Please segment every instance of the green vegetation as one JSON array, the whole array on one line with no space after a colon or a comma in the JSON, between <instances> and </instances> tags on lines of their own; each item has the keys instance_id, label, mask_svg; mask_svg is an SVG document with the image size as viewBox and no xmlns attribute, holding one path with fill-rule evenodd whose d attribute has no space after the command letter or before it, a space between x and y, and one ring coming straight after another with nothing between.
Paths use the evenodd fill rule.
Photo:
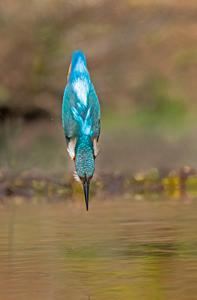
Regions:
<instances>
[{"instance_id":1,"label":"green vegetation","mask_svg":"<svg viewBox=\"0 0 197 300\"><path fill-rule=\"evenodd\" d=\"M188 113L185 102L182 98L174 93L172 89L173 88L169 81L164 77L160 75L154 75L149 77L142 86L139 87L136 96L138 105L137 106L136 122L137 122L143 126L147 126L159 129L163 127L168 129L173 128L178 128L183 127Z\"/></svg>"},{"instance_id":2,"label":"green vegetation","mask_svg":"<svg viewBox=\"0 0 197 300\"><path fill-rule=\"evenodd\" d=\"M192 49L183 50L177 53L174 58L175 63L178 68L185 69L191 67L196 67L197 63L197 50L190 48Z\"/></svg>"},{"instance_id":3,"label":"green vegetation","mask_svg":"<svg viewBox=\"0 0 197 300\"><path fill-rule=\"evenodd\" d=\"M184 167L177 171L173 170L168 172L161 172L157 169L152 169L146 172L137 172L132 175L122 176L118 176L118 181L119 185L115 191L111 191L111 187L116 183L116 174L104 174L95 180L93 182L91 186L91 198L99 196L112 198L116 199L119 194L124 200L124 197L131 199L162 199L166 197L169 199L183 199L186 195L191 199L197 195L197 175L195 170L189 167ZM83 192L79 183L78 183L72 178L66 181L63 175L48 176L48 177L41 174L26 172L11 174L2 170L0 173L0 193L5 197L13 197L13 199L22 195L29 198L38 198L54 199L63 201L70 200L83 202ZM106 176L109 180L105 180Z\"/></svg>"}]
</instances>

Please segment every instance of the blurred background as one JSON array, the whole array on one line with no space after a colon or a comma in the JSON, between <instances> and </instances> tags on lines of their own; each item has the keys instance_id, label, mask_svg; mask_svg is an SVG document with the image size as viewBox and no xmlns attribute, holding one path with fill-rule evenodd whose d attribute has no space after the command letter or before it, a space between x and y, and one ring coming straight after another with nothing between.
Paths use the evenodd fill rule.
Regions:
<instances>
[{"instance_id":1,"label":"blurred background","mask_svg":"<svg viewBox=\"0 0 197 300\"><path fill-rule=\"evenodd\" d=\"M0 2L0 271L0 299L7 300L47 300L129 300L133 299L148 300L195 300L197 293L197 220L196 216L197 202L197 105L196 101L197 87L197 2L178 0L17 0L5 0ZM96 161L96 173L91 184L90 211L86 212L81 186L73 180L61 123L61 112L62 98L72 51L80 48L86 53L90 73L101 103L102 112L100 146L101 151Z\"/></svg>"},{"instance_id":2,"label":"blurred background","mask_svg":"<svg viewBox=\"0 0 197 300\"><path fill-rule=\"evenodd\" d=\"M8 0L0 4L0 36L1 40L0 59L0 166L12 170L38 169L44 172L68 173L66 146L61 125L61 102L72 51L80 48L86 53L90 72L100 100L102 109L102 131L100 143L101 153L97 161L97 174L101 171L126 173L153 167L162 168L180 167L186 164L197 165L197 150L196 121L197 106L195 102L196 90L197 63L196 22L197 12L196 1L141 0L105 1L100 0L74 1L52 0L14 1Z\"/></svg>"}]
</instances>

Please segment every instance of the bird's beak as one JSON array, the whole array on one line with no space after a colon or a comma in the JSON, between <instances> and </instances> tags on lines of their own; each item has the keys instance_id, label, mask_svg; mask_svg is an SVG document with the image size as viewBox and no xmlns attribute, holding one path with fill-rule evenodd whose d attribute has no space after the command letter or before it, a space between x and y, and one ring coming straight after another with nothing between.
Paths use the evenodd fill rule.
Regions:
<instances>
[{"instance_id":1,"label":"bird's beak","mask_svg":"<svg viewBox=\"0 0 197 300\"><path fill-rule=\"evenodd\" d=\"M84 196L85 196L86 209L88 212L89 197L89 183L91 183L87 180L86 179L83 183Z\"/></svg>"}]
</instances>

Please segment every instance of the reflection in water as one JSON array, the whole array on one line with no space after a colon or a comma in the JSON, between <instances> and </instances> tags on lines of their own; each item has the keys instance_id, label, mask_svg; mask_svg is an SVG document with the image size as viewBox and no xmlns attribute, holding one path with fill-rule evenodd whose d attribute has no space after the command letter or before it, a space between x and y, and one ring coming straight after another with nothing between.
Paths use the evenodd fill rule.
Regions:
<instances>
[{"instance_id":1,"label":"reflection in water","mask_svg":"<svg viewBox=\"0 0 197 300\"><path fill-rule=\"evenodd\" d=\"M89 213L77 205L60 203L50 204L44 202L40 204L7 205L0 208L0 299L51 299L90 300L153 299L195 299L197 291L196 283L197 279L197 242L196 231L197 227L196 210L196 203L181 203L145 201L134 201L121 203L121 199L117 201L93 202Z\"/></svg>"}]
</instances>

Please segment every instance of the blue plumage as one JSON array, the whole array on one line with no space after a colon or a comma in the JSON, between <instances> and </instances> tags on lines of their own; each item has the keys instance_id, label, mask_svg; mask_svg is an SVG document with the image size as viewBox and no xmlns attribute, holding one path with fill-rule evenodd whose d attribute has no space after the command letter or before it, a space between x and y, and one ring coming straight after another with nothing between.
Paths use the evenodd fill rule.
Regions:
<instances>
[{"instance_id":1,"label":"blue plumage","mask_svg":"<svg viewBox=\"0 0 197 300\"><path fill-rule=\"evenodd\" d=\"M69 68L67 84L64 92L62 108L62 123L68 147L68 151L71 157L75 162L76 173L83 184L87 210L88 208L89 184L94 173L95 163L95 158L97 154L97 144L100 133L100 104L88 71L85 55L80 51L75 51L72 55L71 63Z\"/></svg>"}]
</instances>

